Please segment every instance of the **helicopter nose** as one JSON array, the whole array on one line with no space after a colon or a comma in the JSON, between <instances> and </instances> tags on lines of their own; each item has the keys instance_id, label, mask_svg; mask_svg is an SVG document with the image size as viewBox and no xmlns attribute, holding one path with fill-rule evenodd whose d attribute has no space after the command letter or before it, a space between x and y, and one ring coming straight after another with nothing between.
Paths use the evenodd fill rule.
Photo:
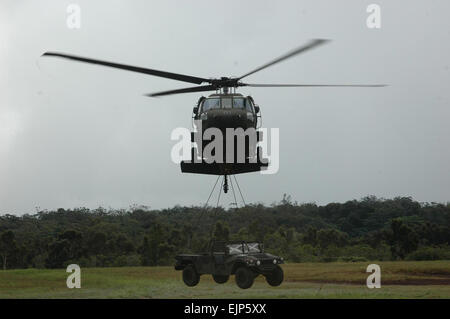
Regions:
<instances>
[{"instance_id":1,"label":"helicopter nose","mask_svg":"<svg viewBox=\"0 0 450 319\"><path fill-rule=\"evenodd\" d=\"M242 115L240 114L229 114L223 113L225 114L217 114L213 116L214 119L229 120L233 121L234 120L238 120L242 118Z\"/></svg>"},{"instance_id":2,"label":"helicopter nose","mask_svg":"<svg viewBox=\"0 0 450 319\"><path fill-rule=\"evenodd\" d=\"M245 123L246 117L242 114L235 113L231 112L227 113L224 112L223 114L216 114L214 118L215 121L218 127L229 128L233 128L242 127Z\"/></svg>"},{"instance_id":3,"label":"helicopter nose","mask_svg":"<svg viewBox=\"0 0 450 319\"><path fill-rule=\"evenodd\" d=\"M207 120L204 123L205 127L215 127L221 129L232 128L236 128L240 127L245 128L247 127L247 119L246 112L241 110L233 109L221 109L219 110L212 110L208 112Z\"/></svg>"}]
</instances>

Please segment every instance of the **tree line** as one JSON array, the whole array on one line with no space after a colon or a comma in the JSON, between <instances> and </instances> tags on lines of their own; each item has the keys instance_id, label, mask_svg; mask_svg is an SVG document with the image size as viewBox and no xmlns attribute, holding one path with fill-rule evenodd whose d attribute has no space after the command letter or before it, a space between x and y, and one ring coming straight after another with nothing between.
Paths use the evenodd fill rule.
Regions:
<instances>
[{"instance_id":1,"label":"tree line","mask_svg":"<svg viewBox=\"0 0 450 319\"><path fill-rule=\"evenodd\" d=\"M281 201L271 205L253 204L240 208L184 207L178 206L168 209L154 210L147 207L135 207L119 210L99 208L92 210L85 208L45 211L19 216L8 214L0 216L0 260L3 269L24 268L63 268L72 263L85 267L104 267L172 265L176 254L181 253L206 251L211 239L257 241L264 243L267 251L284 257L287 262L373 261L380 260L421 260L450 259L450 203L420 203L408 197L399 197L392 199L382 199L371 196L342 203L332 203L320 206L313 203L296 203L285 195Z\"/></svg>"}]
</instances>

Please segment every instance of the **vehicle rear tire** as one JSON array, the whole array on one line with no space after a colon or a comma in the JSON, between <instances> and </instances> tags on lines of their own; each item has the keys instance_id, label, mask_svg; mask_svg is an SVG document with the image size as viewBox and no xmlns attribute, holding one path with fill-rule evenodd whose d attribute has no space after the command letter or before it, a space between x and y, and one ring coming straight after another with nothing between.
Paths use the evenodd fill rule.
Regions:
<instances>
[{"instance_id":1,"label":"vehicle rear tire","mask_svg":"<svg viewBox=\"0 0 450 319\"><path fill-rule=\"evenodd\" d=\"M269 274L265 275L267 283L272 286L280 286L284 279L284 273L282 269L278 264L275 269Z\"/></svg>"},{"instance_id":2,"label":"vehicle rear tire","mask_svg":"<svg viewBox=\"0 0 450 319\"><path fill-rule=\"evenodd\" d=\"M182 277L185 284L190 287L196 286L199 282L200 278L200 276L195 269L193 265L187 265L183 270Z\"/></svg>"},{"instance_id":3,"label":"vehicle rear tire","mask_svg":"<svg viewBox=\"0 0 450 319\"><path fill-rule=\"evenodd\" d=\"M249 268L245 267L240 267L236 270L235 275L235 280L238 287L242 289L246 289L250 288L253 284L255 278L254 274Z\"/></svg>"},{"instance_id":4,"label":"vehicle rear tire","mask_svg":"<svg viewBox=\"0 0 450 319\"><path fill-rule=\"evenodd\" d=\"M227 275L212 275L215 282L219 284L223 284L227 282L229 280L229 276Z\"/></svg>"}]
</instances>

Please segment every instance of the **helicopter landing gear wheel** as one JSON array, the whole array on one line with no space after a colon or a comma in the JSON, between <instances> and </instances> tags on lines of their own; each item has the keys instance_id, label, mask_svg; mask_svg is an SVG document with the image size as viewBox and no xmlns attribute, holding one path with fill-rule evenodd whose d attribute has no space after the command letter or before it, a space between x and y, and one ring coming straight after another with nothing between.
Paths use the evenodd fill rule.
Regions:
<instances>
[{"instance_id":1,"label":"helicopter landing gear wheel","mask_svg":"<svg viewBox=\"0 0 450 319\"><path fill-rule=\"evenodd\" d=\"M258 145L257 152L257 162L262 164L266 164L267 163L267 159L264 159L263 156L263 152L261 147L259 146Z\"/></svg>"},{"instance_id":2,"label":"helicopter landing gear wheel","mask_svg":"<svg viewBox=\"0 0 450 319\"><path fill-rule=\"evenodd\" d=\"M224 182L223 187L224 193L227 193L229 189L228 180L228 176L226 175L224 175Z\"/></svg>"},{"instance_id":3,"label":"helicopter landing gear wheel","mask_svg":"<svg viewBox=\"0 0 450 319\"><path fill-rule=\"evenodd\" d=\"M197 147L192 147L191 150L191 160L192 162L196 162L198 158L198 153L199 155Z\"/></svg>"}]
</instances>

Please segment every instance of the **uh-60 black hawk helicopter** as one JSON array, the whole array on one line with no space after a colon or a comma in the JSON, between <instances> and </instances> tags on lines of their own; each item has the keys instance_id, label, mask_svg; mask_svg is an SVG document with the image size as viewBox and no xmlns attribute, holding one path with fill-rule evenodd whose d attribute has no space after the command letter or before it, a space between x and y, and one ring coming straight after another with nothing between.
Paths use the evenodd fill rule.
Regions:
<instances>
[{"instance_id":1,"label":"uh-60 black hawk helicopter","mask_svg":"<svg viewBox=\"0 0 450 319\"><path fill-rule=\"evenodd\" d=\"M209 128L217 128L222 132L223 140L223 160L211 161L202 152L198 152L198 148L204 149L207 144L213 142L213 138L209 141L197 141L191 133L191 142L197 142L197 148L192 148L192 161L181 161L181 171L185 173L209 174L224 176L223 185L224 193L228 190L227 176L244 173L260 171L269 165L266 159L261 158L261 149L255 145L262 140L262 133L258 131L256 139L250 139L245 135L245 161L237 161L236 156L226 157L232 150L226 147L226 129L257 129L260 116L260 109L251 96L244 96L236 92L237 87L259 87L263 88L284 87L377 87L386 86L380 84L368 85L353 84L349 85L329 84L253 84L242 82L244 78L296 55L307 51L327 42L329 40L315 39L239 77L204 78L152 69L110 62L56 52L47 52L42 55L57 57L151 75L200 85L197 86L146 94L146 96L154 97L185 93L212 91L217 92L207 97L201 96L193 110L193 119L201 123L201 136ZM237 143L233 143L235 152ZM235 135L235 139L239 136Z\"/></svg>"}]
</instances>

